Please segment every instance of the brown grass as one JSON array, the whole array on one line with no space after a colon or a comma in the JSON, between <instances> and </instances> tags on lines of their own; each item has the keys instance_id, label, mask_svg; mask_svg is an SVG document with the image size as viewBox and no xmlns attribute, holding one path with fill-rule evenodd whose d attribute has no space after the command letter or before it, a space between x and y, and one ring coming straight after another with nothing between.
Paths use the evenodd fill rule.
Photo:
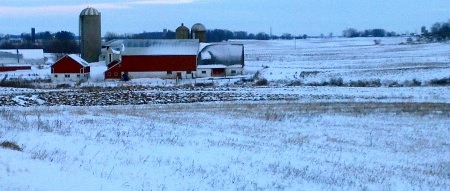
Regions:
<instances>
[{"instance_id":1,"label":"brown grass","mask_svg":"<svg viewBox=\"0 0 450 191\"><path fill-rule=\"evenodd\" d=\"M6 141L5 141L1 143L0 146L1 147L5 149L8 149L18 151L22 151L23 149L14 142Z\"/></svg>"}]
</instances>

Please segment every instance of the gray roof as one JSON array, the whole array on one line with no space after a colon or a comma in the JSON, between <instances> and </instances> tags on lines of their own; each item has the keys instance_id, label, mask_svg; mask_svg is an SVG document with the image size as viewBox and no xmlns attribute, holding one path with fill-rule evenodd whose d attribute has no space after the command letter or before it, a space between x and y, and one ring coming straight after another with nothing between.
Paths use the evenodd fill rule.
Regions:
<instances>
[{"instance_id":1,"label":"gray roof","mask_svg":"<svg viewBox=\"0 0 450 191\"><path fill-rule=\"evenodd\" d=\"M149 55L198 55L199 44L200 44L198 39L181 39L159 40L135 39L117 39L119 40L114 40L104 43L103 47L104 46L108 46L116 50L120 50L122 55L138 55L142 56Z\"/></svg>"}]
</instances>

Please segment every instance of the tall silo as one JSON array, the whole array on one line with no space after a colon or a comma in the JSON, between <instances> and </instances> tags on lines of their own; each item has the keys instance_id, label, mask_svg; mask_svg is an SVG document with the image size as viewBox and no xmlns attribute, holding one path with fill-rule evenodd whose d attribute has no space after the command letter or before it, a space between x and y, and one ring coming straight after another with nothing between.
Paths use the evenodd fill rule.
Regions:
<instances>
[{"instance_id":1,"label":"tall silo","mask_svg":"<svg viewBox=\"0 0 450 191\"><path fill-rule=\"evenodd\" d=\"M181 26L176 29L176 39L189 39L189 28L187 28L182 22Z\"/></svg>"},{"instance_id":2,"label":"tall silo","mask_svg":"<svg viewBox=\"0 0 450 191\"><path fill-rule=\"evenodd\" d=\"M206 29L204 25L200 23L197 23L193 25L191 29L191 33L192 39L199 39L200 42L206 42Z\"/></svg>"},{"instance_id":3,"label":"tall silo","mask_svg":"<svg viewBox=\"0 0 450 191\"><path fill-rule=\"evenodd\" d=\"M80 35L81 58L82 58L88 62L98 62L101 51L101 14L98 10L94 8L89 7L85 9L80 13L79 25Z\"/></svg>"},{"instance_id":4,"label":"tall silo","mask_svg":"<svg viewBox=\"0 0 450 191\"><path fill-rule=\"evenodd\" d=\"M36 41L36 37L35 28L31 28L31 43L35 43Z\"/></svg>"}]
</instances>

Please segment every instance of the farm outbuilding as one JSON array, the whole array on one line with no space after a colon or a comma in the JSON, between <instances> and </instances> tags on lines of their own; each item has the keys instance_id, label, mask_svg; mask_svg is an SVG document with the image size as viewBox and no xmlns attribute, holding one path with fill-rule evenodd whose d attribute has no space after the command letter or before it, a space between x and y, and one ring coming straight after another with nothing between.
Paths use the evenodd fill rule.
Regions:
<instances>
[{"instance_id":1,"label":"farm outbuilding","mask_svg":"<svg viewBox=\"0 0 450 191\"><path fill-rule=\"evenodd\" d=\"M43 49L0 49L0 63L7 64L13 64L11 63L18 64L37 65L41 65L45 64L45 58Z\"/></svg>"},{"instance_id":2,"label":"farm outbuilding","mask_svg":"<svg viewBox=\"0 0 450 191\"><path fill-rule=\"evenodd\" d=\"M210 44L203 47L198 56L198 62L196 77L221 77L241 75L243 74L244 60L244 48L243 44L232 44L221 43L217 44Z\"/></svg>"},{"instance_id":3,"label":"farm outbuilding","mask_svg":"<svg viewBox=\"0 0 450 191\"><path fill-rule=\"evenodd\" d=\"M69 54L60 59L51 66L51 78L53 82L75 82L88 80L90 76L90 67L87 62L80 57L74 54Z\"/></svg>"},{"instance_id":4,"label":"farm outbuilding","mask_svg":"<svg viewBox=\"0 0 450 191\"><path fill-rule=\"evenodd\" d=\"M19 49L13 49L9 50L0 50L0 72L4 72L22 70L31 70L31 65L29 64L25 64L24 61L24 57L23 53L19 53Z\"/></svg>"},{"instance_id":5,"label":"farm outbuilding","mask_svg":"<svg viewBox=\"0 0 450 191\"><path fill-rule=\"evenodd\" d=\"M31 66L29 65L10 64L0 64L0 72L19 71L17 70L31 70Z\"/></svg>"},{"instance_id":6,"label":"farm outbuilding","mask_svg":"<svg viewBox=\"0 0 450 191\"><path fill-rule=\"evenodd\" d=\"M120 55L120 59L117 59L107 64L108 68L105 73L105 79L118 79L149 78L176 79L193 78L196 70L197 57L199 46L199 39L193 39L159 40L148 40L125 39L121 40L114 40L109 42L104 45L114 50L121 50Z\"/></svg>"}]
</instances>

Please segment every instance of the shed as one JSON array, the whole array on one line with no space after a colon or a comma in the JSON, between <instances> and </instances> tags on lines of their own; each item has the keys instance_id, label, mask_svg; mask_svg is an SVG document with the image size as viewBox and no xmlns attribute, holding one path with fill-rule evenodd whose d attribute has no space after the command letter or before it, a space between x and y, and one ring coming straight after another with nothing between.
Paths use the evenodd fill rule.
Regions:
<instances>
[{"instance_id":1,"label":"shed","mask_svg":"<svg viewBox=\"0 0 450 191\"><path fill-rule=\"evenodd\" d=\"M51 66L51 77L52 81L57 82L71 82L84 81L89 79L90 75L90 67L87 62L80 57L74 54L69 54L60 59Z\"/></svg>"},{"instance_id":2,"label":"shed","mask_svg":"<svg viewBox=\"0 0 450 191\"><path fill-rule=\"evenodd\" d=\"M0 72L16 71L21 70L31 70L31 66L29 65L13 64L0 64Z\"/></svg>"},{"instance_id":3,"label":"shed","mask_svg":"<svg viewBox=\"0 0 450 191\"><path fill-rule=\"evenodd\" d=\"M24 64L37 65L41 65L45 64L45 58L43 49L0 49L0 55L11 54L13 55L13 60L17 63Z\"/></svg>"}]
</instances>

